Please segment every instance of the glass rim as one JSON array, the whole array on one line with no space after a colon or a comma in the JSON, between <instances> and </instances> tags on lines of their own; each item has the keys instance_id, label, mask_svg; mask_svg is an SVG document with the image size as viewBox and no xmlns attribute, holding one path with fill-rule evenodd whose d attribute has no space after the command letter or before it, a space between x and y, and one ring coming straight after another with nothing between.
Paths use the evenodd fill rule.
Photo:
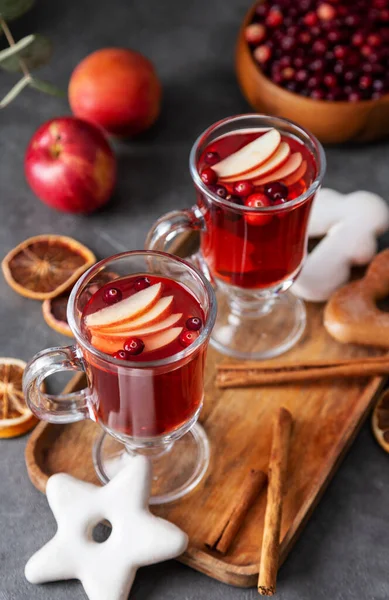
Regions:
<instances>
[{"instance_id":1,"label":"glass rim","mask_svg":"<svg viewBox=\"0 0 389 600\"><path fill-rule=\"evenodd\" d=\"M165 252L144 250L135 250L116 254L100 261L90 267L76 282L69 297L67 308L67 317L69 326L79 344L84 347L92 354L96 356L100 359L120 367L126 367L140 369L161 367L176 363L192 354L209 338L216 319L217 307L215 293L210 283L201 272L187 261L179 257ZM159 257L166 257L176 262L186 266L199 280L205 289L209 300L209 307L203 329L195 342L183 350L165 358L151 361L145 361L139 362L116 359L112 356L94 348L90 342L86 339L77 323L74 315L75 301L78 294L83 285L92 279L95 273L101 271L103 266L115 260L129 257L140 256L151 256Z\"/></svg>"},{"instance_id":2,"label":"glass rim","mask_svg":"<svg viewBox=\"0 0 389 600\"><path fill-rule=\"evenodd\" d=\"M255 113L247 113L224 118L218 121L203 131L197 138L192 147L189 158L189 170L194 183L200 190L204 194L216 204L238 212L249 213L257 213L261 212L265 213L280 212L286 210L304 202L317 191L321 184L326 170L326 160L324 150L321 144L317 138L307 130L293 121L285 118ZM296 198L282 204L265 207L248 207L235 204L220 198L210 190L202 181L196 166L196 154L199 146L204 137L209 135L223 125L232 122L238 122L249 118L272 121L280 124L279 130L282 130L282 125L286 123L293 127L296 132L299 132L309 139L314 145L317 155L316 159L318 170L316 177L307 190L302 194Z\"/></svg>"}]
</instances>

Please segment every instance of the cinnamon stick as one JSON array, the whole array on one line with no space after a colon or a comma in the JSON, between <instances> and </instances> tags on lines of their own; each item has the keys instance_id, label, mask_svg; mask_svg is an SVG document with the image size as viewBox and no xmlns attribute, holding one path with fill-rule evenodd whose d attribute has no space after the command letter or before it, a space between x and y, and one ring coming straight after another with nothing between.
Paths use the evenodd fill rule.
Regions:
<instances>
[{"instance_id":1,"label":"cinnamon stick","mask_svg":"<svg viewBox=\"0 0 389 600\"><path fill-rule=\"evenodd\" d=\"M217 523L205 545L210 549L218 552L223 555L227 553L229 548L239 531L242 525L246 515L254 501L259 495L265 484L267 479L266 475L262 471L251 469L244 480L238 494L235 498L226 514L221 521Z\"/></svg>"},{"instance_id":2,"label":"cinnamon stick","mask_svg":"<svg viewBox=\"0 0 389 600\"><path fill-rule=\"evenodd\" d=\"M265 363L261 362L223 363L219 364L216 380L218 387L223 388L278 384L296 382L302 382L316 379L320 380L336 378L353 378L383 375L389 374L389 355L382 356L347 359L300 361L295 363L285 362L277 362Z\"/></svg>"},{"instance_id":3,"label":"cinnamon stick","mask_svg":"<svg viewBox=\"0 0 389 600\"><path fill-rule=\"evenodd\" d=\"M269 463L267 502L265 515L258 584L258 594L269 596L274 595L276 588L276 581L279 562L280 533L281 529L283 497L287 472L288 457L293 420L290 412L281 406L278 412L273 429L273 436L271 452Z\"/></svg>"}]
</instances>

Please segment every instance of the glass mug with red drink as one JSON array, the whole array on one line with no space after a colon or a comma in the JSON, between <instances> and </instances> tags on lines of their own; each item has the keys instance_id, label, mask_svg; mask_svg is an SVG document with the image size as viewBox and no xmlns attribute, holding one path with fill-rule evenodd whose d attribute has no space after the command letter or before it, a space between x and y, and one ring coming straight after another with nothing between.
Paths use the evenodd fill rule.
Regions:
<instances>
[{"instance_id":1,"label":"glass mug with red drink","mask_svg":"<svg viewBox=\"0 0 389 600\"><path fill-rule=\"evenodd\" d=\"M307 250L307 226L312 203L322 181L325 169L325 155L320 143L308 131L285 119L253 114L228 118L210 126L195 142L190 155L190 171L197 193L197 204L189 210L174 211L159 219L148 235L146 247L153 250L168 250L175 236L189 229L200 231L200 252L192 258L213 284L217 292L218 314L210 342L223 353L238 358L269 358L286 351L298 341L305 328L306 314L303 302L287 291L300 272Z\"/></svg>"},{"instance_id":2,"label":"glass mug with red drink","mask_svg":"<svg viewBox=\"0 0 389 600\"><path fill-rule=\"evenodd\" d=\"M147 251L135 251L116 255L100 262L87 271L75 285L68 302L68 321L77 342L73 346L52 348L38 353L25 368L24 390L29 408L41 419L55 423L69 423L89 418L99 423L103 430L94 447L93 456L98 477L105 483L128 461L134 452L144 453L153 460L153 485L151 503L165 503L179 498L194 488L204 475L209 461L209 447L205 432L197 422L203 399L205 357L210 335L216 318L216 302L213 290L206 278L187 262L167 254ZM54 396L44 393L41 383L50 375L63 370L86 371L88 388L70 394Z\"/></svg>"}]
</instances>

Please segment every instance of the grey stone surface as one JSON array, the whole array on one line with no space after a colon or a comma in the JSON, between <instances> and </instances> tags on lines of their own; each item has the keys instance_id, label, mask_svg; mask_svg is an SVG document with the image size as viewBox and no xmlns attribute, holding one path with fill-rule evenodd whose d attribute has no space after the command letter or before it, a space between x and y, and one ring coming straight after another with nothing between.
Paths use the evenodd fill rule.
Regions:
<instances>
[{"instance_id":1,"label":"grey stone surface","mask_svg":"<svg viewBox=\"0 0 389 600\"><path fill-rule=\"evenodd\" d=\"M237 87L233 70L233 50L238 26L249 3L244 0L198 0L194 2L171 0L114 0L110 2L91 0L59 2L40 0L32 11L13 26L16 37L35 31L50 35L56 44L52 63L42 71L42 76L65 87L72 69L89 52L102 46L119 45L133 47L146 54L155 62L164 86L163 112L157 126L139 140L116 145L119 159L119 184L114 199L108 208L90 217L75 217L54 212L35 199L23 178L23 153L31 134L46 119L70 112L66 102L26 90L9 109L0 112L0 255L25 238L40 233L69 234L86 243L102 258L119 250L141 248L149 226L158 215L170 209L187 206L193 201L193 195L187 164L191 144L202 130L217 119L249 110ZM280 573L278 592L279 600L384 600L389 599L388 538L389 459L374 441L366 424ZM55 532L55 524L45 498L31 486L26 473L23 456L26 439L0 441L0 600L77 600L85 597L81 586L74 582L34 587L25 581L23 571L26 560ZM257 590L241 590L226 586L177 563L172 562L140 570L130 598L140 600L182 600L255 599ZM67 340L49 329L42 320L40 304L18 297L4 282L0 282L0 321L1 355L29 358L40 349L57 344L66 344ZM388 196L389 145L386 141L374 145L327 149L328 171L325 183L344 192L365 188ZM0 73L0 95L4 95L13 80L8 74Z\"/></svg>"}]
</instances>

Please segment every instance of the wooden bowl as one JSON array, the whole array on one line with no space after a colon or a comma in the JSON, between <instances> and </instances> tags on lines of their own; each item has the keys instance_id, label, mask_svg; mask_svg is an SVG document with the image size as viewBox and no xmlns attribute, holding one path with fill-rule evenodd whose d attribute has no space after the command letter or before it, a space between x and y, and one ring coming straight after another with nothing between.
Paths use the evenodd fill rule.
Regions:
<instances>
[{"instance_id":1,"label":"wooden bowl","mask_svg":"<svg viewBox=\"0 0 389 600\"><path fill-rule=\"evenodd\" d=\"M358 102L314 100L291 92L275 84L262 73L258 64L253 57L249 46L245 39L245 27L251 23L258 1L249 10L244 20L239 34L236 52L236 71L239 84L244 95L254 110L258 112L287 118L296 122L311 132L323 143L340 143L350 141L362 142L376 140L389 134L389 94L379 99Z\"/></svg>"}]
</instances>

